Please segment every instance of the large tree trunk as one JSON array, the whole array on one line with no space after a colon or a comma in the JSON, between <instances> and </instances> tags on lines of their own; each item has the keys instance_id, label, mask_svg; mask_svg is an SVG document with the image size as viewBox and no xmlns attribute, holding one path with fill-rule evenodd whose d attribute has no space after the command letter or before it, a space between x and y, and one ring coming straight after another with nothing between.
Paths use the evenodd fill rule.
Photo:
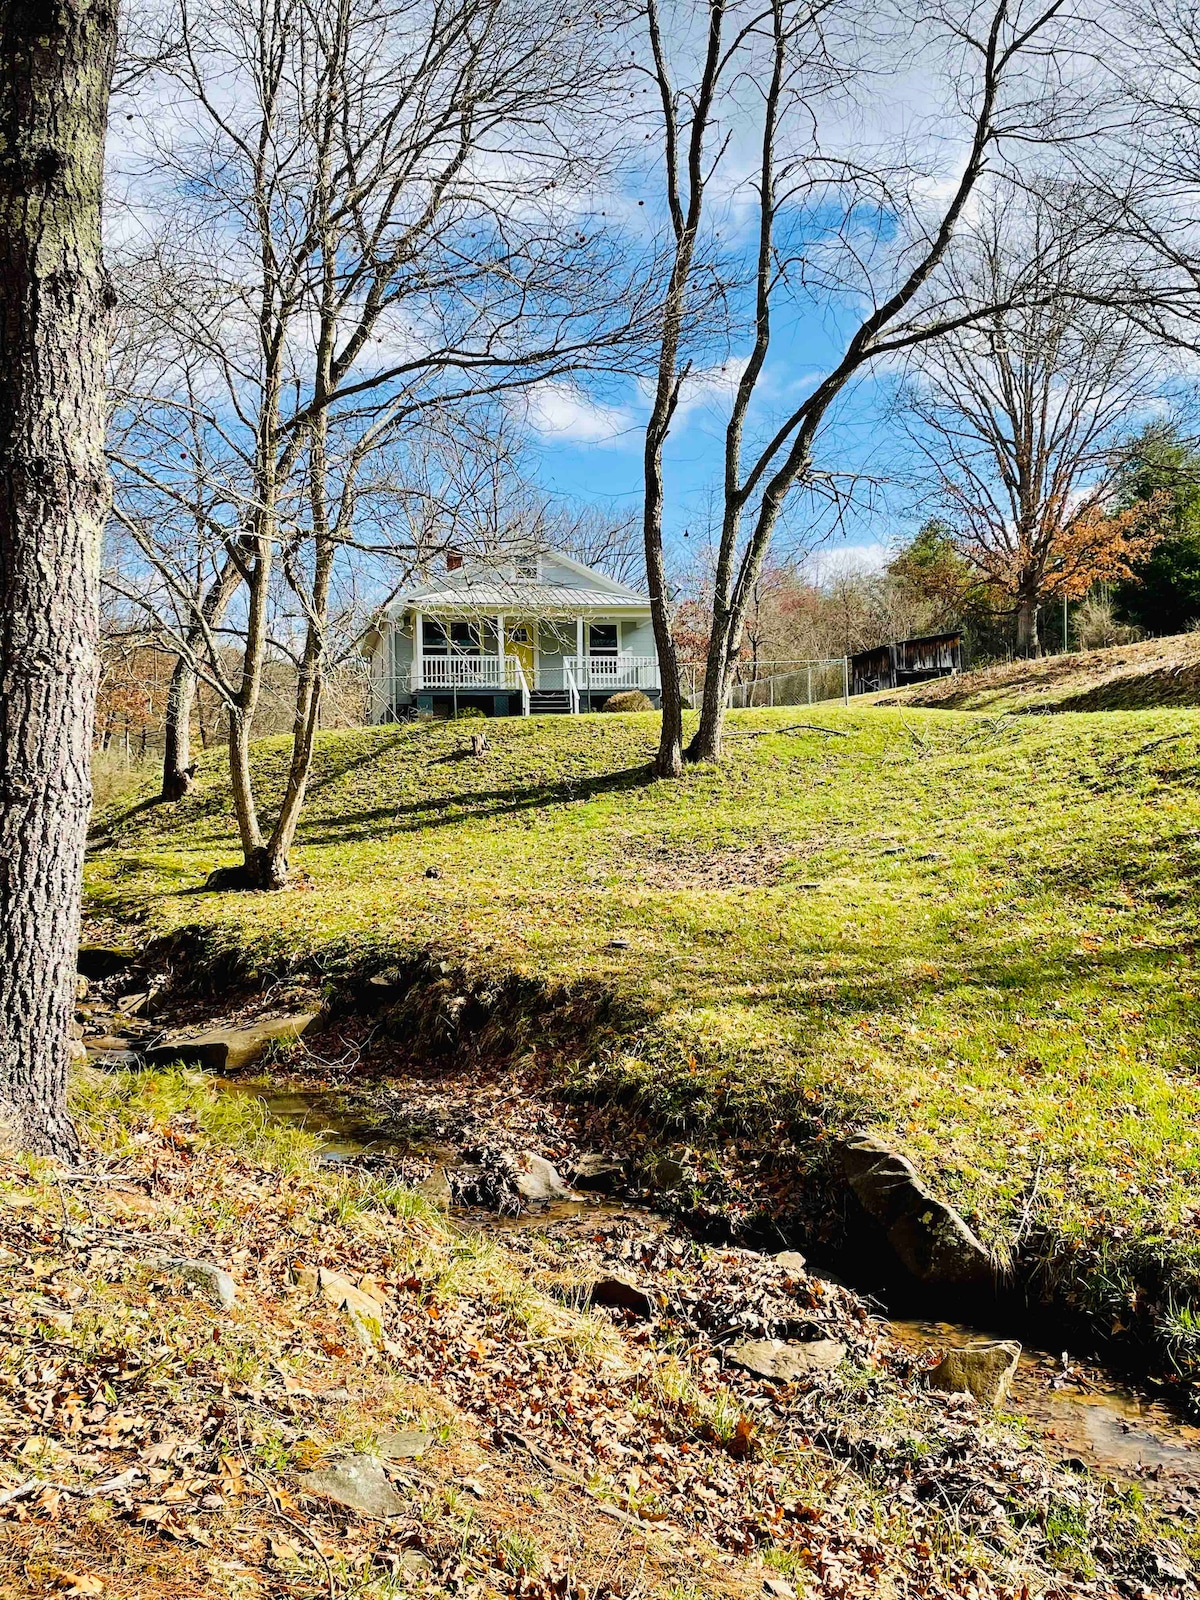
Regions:
<instances>
[{"instance_id":1,"label":"large tree trunk","mask_svg":"<svg viewBox=\"0 0 1200 1600\"><path fill-rule=\"evenodd\" d=\"M1018 655L1024 657L1035 657L1039 652L1039 604L1036 589L1031 585L1023 584L1018 592L1016 616L1016 650Z\"/></svg>"},{"instance_id":2,"label":"large tree trunk","mask_svg":"<svg viewBox=\"0 0 1200 1600\"><path fill-rule=\"evenodd\" d=\"M59 0L52 6L27 0L7 0L0 18L0 271L0 709L0 1116L5 1134L27 1148L71 1157L78 1145L65 1107L83 862L90 803L89 765L97 680L99 546L107 505L103 399L110 292L102 266L100 228L104 135L116 33L116 7L107 0Z\"/></svg>"}]
</instances>

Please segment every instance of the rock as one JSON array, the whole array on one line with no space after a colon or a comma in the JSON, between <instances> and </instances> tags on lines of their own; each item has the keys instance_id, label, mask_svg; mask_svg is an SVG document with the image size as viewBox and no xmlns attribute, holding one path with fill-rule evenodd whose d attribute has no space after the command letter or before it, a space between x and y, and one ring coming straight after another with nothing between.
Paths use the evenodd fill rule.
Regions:
<instances>
[{"instance_id":1,"label":"rock","mask_svg":"<svg viewBox=\"0 0 1200 1600\"><path fill-rule=\"evenodd\" d=\"M142 1065L142 1059L137 1052L127 1049L98 1048L96 1042L85 1047L84 1056L91 1065L101 1070L118 1071L138 1071Z\"/></svg>"},{"instance_id":2,"label":"rock","mask_svg":"<svg viewBox=\"0 0 1200 1600\"><path fill-rule=\"evenodd\" d=\"M880 1225L897 1257L910 1274L923 1284L983 1290L992 1286L995 1274L990 1256L956 1210L936 1198L917 1176L912 1164L874 1135L862 1133L850 1136L841 1146L842 1162L850 1187L869 1216Z\"/></svg>"},{"instance_id":3,"label":"rock","mask_svg":"<svg viewBox=\"0 0 1200 1600\"><path fill-rule=\"evenodd\" d=\"M428 879L438 879L442 875L439 867L431 865L425 869L424 876Z\"/></svg>"},{"instance_id":4,"label":"rock","mask_svg":"<svg viewBox=\"0 0 1200 1600\"><path fill-rule=\"evenodd\" d=\"M130 1017L143 1016L147 1014L156 991L150 990L135 991L120 997L116 1002L116 1010L123 1015Z\"/></svg>"},{"instance_id":5,"label":"rock","mask_svg":"<svg viewBox=\"0 0 1200 1600\"><path fill-rule=\"evenodd\" d=\"M669 1189L678 1188L688 1180L688 1170L682 1157L675 1155L663 1155L658 1160L654 1169L655 1182L660 1188Z\"/></svg>"},{"instance_id":6,"label":"rock","mask_svg":"<svg viewBox=\"0 0 1200 1600\"><path fill-rule=\"evenodd\" d=\"M432 1569L432 1562L423 1552L413 1549L406 1549L399 1555L399 1568L401 1572L414 1576L418 1576L429 1573Z\"/></svg>"},{"instance_id":7,"label":"rock","mask_svg":"<svg viewBox=\"0 0 1200 1600\"><path fill-rule=\"evenodd\" d=\"M782 1578L774 1577L764 1578L763 1587L764 1593L774 1597L774 1600L796 1600L796 1591L792 1585Z\"/></svg>"},{"instance_id":8,"label":"rock","mask_svg":"<svg viewBox=\"0 0 1200 1600\"><path fill-rule=\"evenodd\" d=\"M69 1060L72 1066L81 1066L87 1063L89 1059L89 1051L81 1038L70 1038L68 1042Z\"/></svg>"},{"instance_id":9,"label":"rock","mask_svg":"<svg viewBox=\"0 0 1200 1600\"><path fill-rule=\"evenodd\" d=\"M611 1159L598 1152L588 1152L579 1157L572 1178L572 1186L578 1190L612 1195L620 1186L624 1178L624 1169L621 1163Z\"/></svg>"},{"instance_id":10,"label":"rock","mask_svg":"<svg viewBox=\"0 0 1200 1600\"><path fill-rule=\"evenodd\" d=\"M154 1269L178 1278L200 1289L210 1301L224 1310L229 1310L236 1298L236 1286L230 1274L210 1263L185 1258L162 1256L150 1256L147 1261Z\"/></svg>"},{"instance_id":11,"label":"rock","mask_svg":"<svg viewBox=\"0 0 1200 1600\"><path fill-rule=\"evenodd\" d=\"M941 1361L927 1375L931 1387L950 1393L970 1393L983 1404L996 1405L1002 1401L1016 1372L1021 1351L1021 1345L1014 1341L997 1341L948 1350Z\"/></svg>"},{"instance_id":12,"label":"rock","mask_svg":"<svg viewBox=\"0 0 1200 1600\"><path fill-rule=\"evenodd\" d=\"M453 1191L446 1168L442 1165L435 1165L428 1177L417 1186L417 1190L431 1205L440 1210L448 1210L453 1202Z\"/></svg>"},{"instance_id":13,"label":"rock","mask_svg":"<svg viewBox=\"0 0 1200 1600\"><path fill-rule=\"evenodd\" d=\"M807 1266L805 1258L798 1252L789 1250L778 1253L773 1258L776 1264L788 1272L807 1275Z\"/></svg>"},{"instance_id":14,"label":"rock","mask_svg":"<svg viewBox=\"0 0 1200 1600\"><path fill-rule=\"evenodd\" d=\"M653 1315L654 1303L649 1293L630 1280L614 1275L609 1275L596 1279L586 1286L585 1303L626 1310L641 1318L648 1318Z\"/></svg>"},{"instance_id":15,"label":"rock","mask_svg":"<svg viewBox=\"0 0 1200 1600\"><path fill-rule=\"evenodd\" d=\"M99 945L80 945L77 954L77 971L80 976L91 981L101 981L129 969L138 959L138 952L130 947L114 947Z\"/></svg>"},{"instance_id":16,"label":"rock","mask_svg":"<svg viewBox=\"0 0 1200 1600\"><path fill-rule=\"evenodd\" d=\"M77 976L76 989L76 1001L82 1001L87 998L89 991L89 980L81 975Z\"/></svg>"},{"instance_id":17,"label":"rock","mask_svg":"<svg viewBox=\"0 0 1200 1600\"><path fill-rule=\"evenodd\" d=\"M526 1203L538 1203L570 1198L572 1191L562 1181L555 1167L546 1159L534 1153L526 1151L517 1156L518 1170L514 1179L514 1185L518 1194Z\"/></svg>"},{"instance_id":18,"label":"rock","mask_svg":"<svg viewBox=\"0 0 1200 1600\"><path fill-rule=\"evenodd\" d=\"M788 1382L835 1369L846 1356L846 1347L837 1340L821 1339L807 1343L797 1343L768 1339L742 1341L729 1347L728 1355L736 1364L761 1377Z\"/></svg>"},{"instance_id":19,"label":"rock","mask_svg":"<svg viewBox=\"0 0 1200 1600\"><path fill-rule=\"evenodd\" d=\"M305 1492L329 1499L371 1518L383 1519L400 1514L407 1509L406 1503L394 1489L379 1461L368 1456L348 1456L299 1476L299 1484Z\"/></svg>"},{"instance_id":20,"label":"rock","mask_svg":"<svg viewBox=\"0 0 1200 1600\"><path fill-rule=\"evenodd\" d=\"M380 1437L376 1446L376 1452L385 1462L420 1457L436 1442L436 1436L432 1433L422 1430L403 1430L388 1433Z\"/></svg>"},{"instance_id":21,"label":"rock","mask_svg":"<svg viewBox=\"0 0 1200 1600\"><path fill-rule=\"evenodd\" d=\"M270 1018L243 1028L218 1029L188 1037L169 1037L147 1052L146 1061L150 1067L161 1067L179 1063L215 1073L239 1071L255 1063L275 1044L286 1045L297 1041L320 1013L313 1009L281 1017Z\"/></svg>"},{"instance_id":22,"label":"rock","mask_svg":"<svg viewBox=\"0 0 1200 1600\"><path fill-rule=\"evenodd\" d=\"M302 1267L295 1269L293 1276L301 1288L312 1294L320 1293L335 1309L344 1310L356 1316L381 1325L386 1311L382 1295L374 1295L341 1274L324 1267L317 1268Z\"/></svg>"}]
</instances>

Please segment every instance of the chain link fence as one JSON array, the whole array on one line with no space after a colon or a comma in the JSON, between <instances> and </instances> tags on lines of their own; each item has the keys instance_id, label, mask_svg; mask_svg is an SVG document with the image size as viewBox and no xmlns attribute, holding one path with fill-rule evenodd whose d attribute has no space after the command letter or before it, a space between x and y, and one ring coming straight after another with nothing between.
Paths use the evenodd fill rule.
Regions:
<instances>
[{"instance_id":1,"label":"chain link fence","mask_svg":"<svg viewBox=\"0 0 1200 1600\"><path fill-rule=\"evenodd\" d=\"M804 661L764 663L749 677L743 672L731 689L730 705L735 708L808 705L835 700L849 703L849 659L843 657Z\"/></svg>"}]
</instances>

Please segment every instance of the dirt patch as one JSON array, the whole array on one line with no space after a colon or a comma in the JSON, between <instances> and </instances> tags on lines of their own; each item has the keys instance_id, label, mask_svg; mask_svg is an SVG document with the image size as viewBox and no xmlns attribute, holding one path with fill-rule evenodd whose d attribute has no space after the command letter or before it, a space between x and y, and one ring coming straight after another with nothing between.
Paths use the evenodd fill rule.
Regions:
<instances>
[{"instance_id":1,"label":"dirt patch","mask_svg":"<svg viewBox=\"0 0 1200 1600\"><path fill-rule=\"evenodd\" d=\"M632 873L640 883L662 889L729 889L770 887L785 881L808 852L793 840L766 839L747 846L698 850L672 843L656 846L631 862Z\"/></svg>"}]
</instances>

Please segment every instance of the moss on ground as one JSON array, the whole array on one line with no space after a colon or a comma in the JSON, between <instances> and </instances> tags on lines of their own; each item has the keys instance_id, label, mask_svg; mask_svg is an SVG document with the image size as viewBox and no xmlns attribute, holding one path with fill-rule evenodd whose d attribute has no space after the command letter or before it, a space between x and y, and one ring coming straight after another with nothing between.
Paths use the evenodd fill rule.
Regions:
<instances>
[{"instance_id":1,"label":"moss on ground","mask_svg":"<svg viewBox=\"0 0 1200 1600\"><path fill-rule=\"evenodd\" d=\"M263 974L303 968L332 975L430 951L482 982L516 978L614 996L614 1023L576 1067L596 1092L634 1094L658 1121L707 1131L875 1123L968 1215L1001 1258L1022 1249L1101 1332L1150 1327L1160 1364L1193 1378L1200 1369L1200 1107L1196 1039L1200 714L1181 710L1002 719L959 713L854 708L809 714L834 732L788 731L793 710L735 713L727 761L669 784L646 776L657 720L646 715L500 721L489 726L490 752L477 760L455 727L406 726L324 735L295 856L298 888L276 896L197 893L211 868L232 860L235 832L219 762L211 759L185 802L107 814L88 873L92 911L155 936L190 928L209 961ZM279 792L285 745L267 740L257 755L264 793Z\"/></svg>"}]
</instances>

